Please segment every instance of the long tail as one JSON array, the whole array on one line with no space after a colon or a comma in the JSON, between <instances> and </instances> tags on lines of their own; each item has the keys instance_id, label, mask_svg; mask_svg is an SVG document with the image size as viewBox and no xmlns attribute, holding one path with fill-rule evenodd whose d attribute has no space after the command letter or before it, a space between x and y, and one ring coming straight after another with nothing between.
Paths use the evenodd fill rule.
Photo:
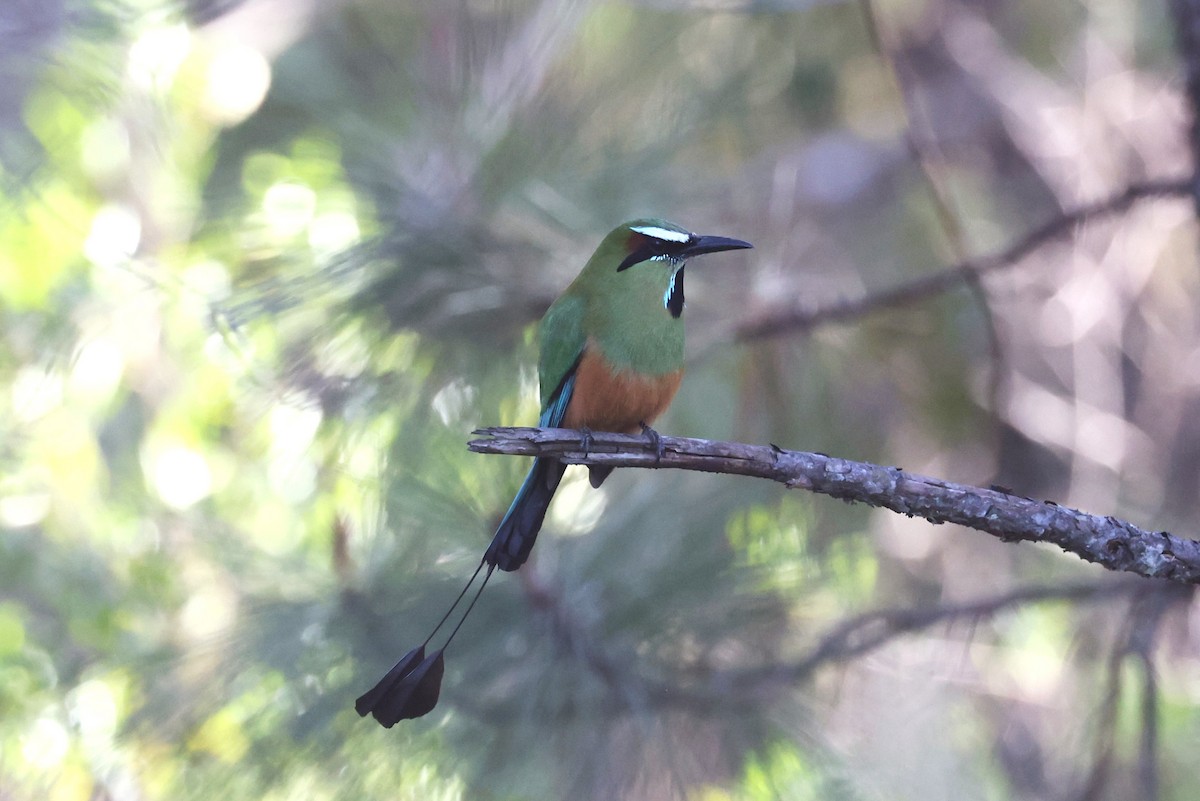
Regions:
<instances>
[{"instance_id":1,"label":"long tail","mask_svg":"<svg viewBox=\"0 0 1200 801\"><path fill-rule=\"evenodd\" d=\"M485 562L504 571L516 571L526 561L542 525L547 509L565 471L566 465L556 460L537 458L534 464L500 524L483 558Z\"/></svg>"}]
</instances>

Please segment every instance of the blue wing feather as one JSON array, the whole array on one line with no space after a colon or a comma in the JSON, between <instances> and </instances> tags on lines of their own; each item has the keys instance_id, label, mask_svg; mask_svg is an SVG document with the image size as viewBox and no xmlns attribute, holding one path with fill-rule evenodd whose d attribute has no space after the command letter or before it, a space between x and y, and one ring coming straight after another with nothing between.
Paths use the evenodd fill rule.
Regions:
<instances>
[{"instance_id":1,"label":"blue wing feather","mask_svg":"<svg viewBox=\"0 0 1200 801\"><path fill-rule=\"evenodd\" d=\"M542 412L539 419L539 427L559 427L564 418L573 393L576 377L577 362L561 383L559 389L552 397L550 402Z\"/></svg>"}]
</instances>

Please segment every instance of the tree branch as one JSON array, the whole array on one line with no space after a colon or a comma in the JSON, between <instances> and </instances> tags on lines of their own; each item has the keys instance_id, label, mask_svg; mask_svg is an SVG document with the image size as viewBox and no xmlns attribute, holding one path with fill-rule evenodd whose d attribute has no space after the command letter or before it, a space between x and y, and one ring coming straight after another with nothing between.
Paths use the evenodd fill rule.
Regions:
<instances>
[{"instance_id":1,"label":"tree branch","mask_svg":"<svg viewBox=\"0 0 1200 801\"><path fill-rule=\"evenodd\" d=\"M790 488L800 488L929 520L933 523L955 523L989 533L1006 541L1047 542L1107 569L1192 584L1200 584L1200 541L1178 537L1164 531L1147 531L1115 517L1093 515L1046 501L1035 501L995 487L985 489L910 473L900 469L771 446L661 436L661 458L648 437L594 431L588 453L582 450L580 432L562 429L498 427L476 430L475 434L488 437L468 443L473 452L548 457L567 463L621 467L674 468L772 479Z\"/></svg>"}]
</instances>

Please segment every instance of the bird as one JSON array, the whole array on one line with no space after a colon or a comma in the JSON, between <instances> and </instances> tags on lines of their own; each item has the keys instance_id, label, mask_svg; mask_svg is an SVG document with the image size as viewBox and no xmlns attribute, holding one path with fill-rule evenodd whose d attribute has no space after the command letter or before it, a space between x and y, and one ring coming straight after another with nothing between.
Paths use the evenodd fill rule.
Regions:
<instances>
[{"instance_id":1,"label":"bird","mask_svg":"<svg viewBox=\"0 0 1200 801\"><path fill-rule=\"evenodd\" d=\"M640 218L621 224L606 235L578 275L546 311L538 330L541 415L538 426L577 429L585 451L594 432L643 433L661 452L661 439L651 426L672 401L681 384L684 364L684 275L687 259L705 254L753 247L746 241L722 236L700 235L660 218ZM407 653L374 687L358 699L355 706L361 717L370 714L387 729L400 720L426 715L437 704L444 667L444 652L470 613L495 569L506 572L518 570L527 560L567 465L552 457L537 457L467 584L425 641ZM486 566L485 579L442 647L427 656L424 650ZM613 468L589 466L590 485L600 487Z\"/></svg>"}]
</instances>

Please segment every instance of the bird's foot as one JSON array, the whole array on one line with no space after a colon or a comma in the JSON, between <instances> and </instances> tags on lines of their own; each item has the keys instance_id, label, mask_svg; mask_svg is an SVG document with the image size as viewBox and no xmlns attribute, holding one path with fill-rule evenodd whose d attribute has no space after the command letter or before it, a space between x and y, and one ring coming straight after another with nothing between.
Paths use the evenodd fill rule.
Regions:
<instances>
[{"instance_id":1,"label":"bird's foot","mask_svg":"<svg viewBox=\"0 0 1200 801\"><path fill-rule=\"evenodd\" d=\"M654 447L657 461L661 461L665 452L665 446L659 433L644 422L640 422L639 424L645 437L650 444Z\"/></svg>"},{"instance_id":2,"label":"bird's foot","mask_svg":"<svg viewBox=\"0 0 1200 801\"><path fill-rule=\"evenodd\" d=\"M591 429L586 426L582 426L578 429L580 434L580 446L584 456L589 456L591 447L594 443L594 438Z\"/></svg>"}]
</instances>

